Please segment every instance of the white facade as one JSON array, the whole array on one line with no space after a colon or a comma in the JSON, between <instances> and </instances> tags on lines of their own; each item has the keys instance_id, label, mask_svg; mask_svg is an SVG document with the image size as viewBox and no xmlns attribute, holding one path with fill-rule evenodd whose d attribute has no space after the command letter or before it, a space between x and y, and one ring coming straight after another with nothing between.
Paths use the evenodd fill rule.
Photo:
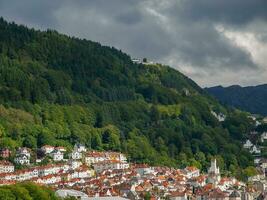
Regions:
<instances>
[{"instance_id":1,"label":"white facade","mask_svg":"<svg viewBox=\"0 0 267 200\"><path fill-rule=\"evenodd\" d=\"M257 147L254 145L253 146L250 150L250 153L253 154L260 154L261 152L261 150Z\"/></svg>"},{"instance_id":2,"label":"white facade","mask_svg":"<svg viewBox=\"0 0 267 200\"><path fill-rule=\"evenodd\" d=\"M31 154L30 156L30 150L24 147L20 148L19 148L17 152L17 155L25 155L30 158Z\"/></svg>"},{"instance_id":3,"label":"white facade","mask_svg":"<svg viewBox=\"0 0 267 200\"><path fill-rule=\"evenodd\" d=\"M127 163L127 159L125 155L119 152L103 152L91 151L93 152L88 152L85 157L85 161L88 166L92 165L92 164L104 161L113 160Z\"/></svg>"},{"instance_id":4,"label":"white facade","mask_svg":"<svg viewBox=\"0 0 267 200\"><path fill-rule=\"evenodd\" d=\"M9 173L14 172L14 165L11 163L7 161L1 161L0 164L0 173Z\"/></svg>"},{"instance_id":5,"label":"white facade","mask_svg":"<svg viewBox=\"0 0 267 200\"><path fill-rule=\"evenodd\" d=\"M107 170L121 169L125 169L129 168L129 164L127 163L125 163L117 161L104 161L102 162L101 162L93 164L94 169L97 173Z\"/></svg>"},{"instance_id":6,"label":"white facade","mask_svg":"<svg viewBox=\"0 0 267 200\"><path fill-rule=\"evenodd\" d=\"M79 144L75 144L74 149L76 151L81 152L79 153L83 152L86 152L87 150L85 146L86 145Z\"/></svg>"},{"instance_id":7,"label":"white facade","mask_svg":"<svg viewBox=\"0 0 267 200\"><path fill-rule=\"evenodd\" d=\"M253 145L251 141L250 140L246 140L246 141L243 146L245 148L250 149Z\"/></svg>"},{"instance_id":8,"label":"white facade","mask_svg":"<svg viewBox=\"0 0 267 200\"><path fill-rule=\"evenodd\" d=\"M107 159L106 158L104 155L104 154L95 155L89 154L85 156L85 163L89 166L95 163L101 162Z\"/></svg>"},{"instance_id":9,"label":"white facade","mask_svg":"<svg viewBox=\"0 0 267 200\"><path fill-rule=\"evenodd\" d=\"M15 163L22 165L26 165L30 164L30 157L29 157L25 155L19 155L15 158L14 162L15 160Z\"/></svg>"},{"instance_id":10,"label":"white facade","mask_svg":"<svg viewBox=\"0 0 267 200\"><path fill-rule=\"evenodd\" d=\"M191 178L200 176L200 170L198 168L194 167L187 167L186 166L185 171L187 178Z\"/></svg>"},{"instance_id":11,"label":"white facade","mask_svg":"<svg viewBox=\"0 0 267 200\"><path fill-rule=\"evenodd\" d=\"M82 159L82 153L77 150L73 150L71 154L70 153L70 158L75 160L76 159Z\"/></svg>"},{"instance_id":12,"label":"white facade","mask_svg":"<svg viewBox=\"0 0 267 200\"><path fill-rule=\"evenodd\" d=\"M226 116L222 113L217 114L216 112L212 111L211 110L211 114L215 117L216 117L219 122L221 122L225 121Z\"/></svg>"},{"instance_id":13,"label":"white facade","mask_svg":"<svg viewBox=\"0 0 267 200\"><path fill-rule=\"evenodd\" d=\"M64 155L61 151L57 150L56 150L52 152L51 155L54 161L62 161L64 157Z\"/></svg>"}]
</instances>

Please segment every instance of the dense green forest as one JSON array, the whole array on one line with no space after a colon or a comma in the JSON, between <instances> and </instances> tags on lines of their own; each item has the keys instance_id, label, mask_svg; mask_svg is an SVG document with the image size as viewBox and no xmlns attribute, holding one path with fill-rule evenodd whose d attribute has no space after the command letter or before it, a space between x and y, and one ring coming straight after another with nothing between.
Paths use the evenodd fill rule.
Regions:
<instances>
[{"instance_id":1,"label":"dense green forest","mask_svg":"<svg viewBox=\"0 0 267 200\"><path fill-rule=\"evenodd\" d=\"M59 198L55 196L54 192L48 188L47 187L39 186L35 184L31 183L20 183L22 184L18 184L6 186L1 186L0 189L0 200L59 200Z\"/></svg>"},{"instance_id":2,"label":"dense green forest","mask_svg":"<svg viewBox=\"0 0 267 200\"><path fill-rule=\"evenodd\" d=\"M1 20L0 21L0 146L8 146L13 149L19 146L26 146L34 149L46 144L70 147L77 142L85 143L88 148L102 150L113 150L125 152L131 162L144 162L152 164L182 167L188 165L195 165L205 170L211 157L216 155L222 169L228 169L235 174L239 173L241 169L253 164L252 156L242 148L241 142L253 127L253 123L247 118L247 114L236 110L230 110L222 106L191 80L172 68L158 64L150 65L134 64L128 55L114 48L102 46L98 43L66 36L51 30L43 31L38 31ZM219 122L210 112L224 113L227 117L224 122Z\"/></svg>"},{"instance_id":3,"label":"dense green forest","mask_svg":"<svg viewBox=\"0 0 267 200\"><path fill-rule=\"evenodd\" d=\"M206 88L206 91L213 95L217 98L224 104L238 108L255 114L259 114L265 116L267 116L267 84L262 85L254 86L243 87L236 85L228 87L216 86L217 87Z\"/></svg>"}]
</instances>

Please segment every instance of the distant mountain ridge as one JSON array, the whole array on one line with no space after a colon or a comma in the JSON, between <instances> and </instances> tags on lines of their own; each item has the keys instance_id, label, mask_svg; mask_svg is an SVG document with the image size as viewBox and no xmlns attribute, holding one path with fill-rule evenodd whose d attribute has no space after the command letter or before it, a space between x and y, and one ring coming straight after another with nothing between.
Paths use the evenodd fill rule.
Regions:
<instances>
[{"instance_id":1,"label":"distant mountain ridge","mask_svg":"<svg viewBox=\"0 0 267 200\"><path fill-rule=\"evenodd\" d=\"M263 85L254 86L250 86L244 87L237 85L235 85L227 87L217 86L209 88L205 88L206 91L217 98L220 101L224 104L238 108L255 114L260 114L266 116L267 116L267 84L261 84Z\"/></svg>"}]
</instances>

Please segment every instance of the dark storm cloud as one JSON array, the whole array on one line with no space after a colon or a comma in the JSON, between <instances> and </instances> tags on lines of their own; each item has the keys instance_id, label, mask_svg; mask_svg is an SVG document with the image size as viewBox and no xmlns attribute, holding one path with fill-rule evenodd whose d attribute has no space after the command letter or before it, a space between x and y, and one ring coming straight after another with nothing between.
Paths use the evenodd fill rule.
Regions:
<instances>
[{"instance_id":1,"label":"dark storm cloud","mask_svg":"<svg viewBox=\"0 0 267 200\"><path fill-rule=\"evenodd\" d=\"M251 52L241 46L235 41L231 40L226 34L228 30L243 32L252 32L258 40L265 44L266 38L267 4L267 0L152 0L49 0L45 1L41 0L0 0L0 14L9 20L14 20L19 23L23 23L38 28L54 28L64 33L101 42L106 45L114 46L125 51L134 57L147 57L158 62L164 62L183 71L203 85L212 84L218 75L218 80L223 83L230 80L226 76L231 77L229 73L234 73L254 70L256 71L263 68L255 60ZM227 29L226 33L217 29L221 26ZM215 78L208 81L207 78L211 73ZM248 82L251 80L243 80L239 79L238 83ZM253 81L255 81L256 77L252 77ZM232 81L237 81L234 77ZM263 79L259 78L259 82Z\"/></svg>"},{"instance_id":2,"label":"dark storm cloud","mask_svg":"<svg viewBox=\"0 0 267 200\"><path fill-rule=\"evenodd\" d=\"M240 25L247 23L256 18L261 18L267 20L267 4L266 0L181 0L182 5L180 10L180 14L183 14L186 18L191 19L198 20L202 19L203 20L219 21L233 24Z\"/></svg>"}]
</instances>

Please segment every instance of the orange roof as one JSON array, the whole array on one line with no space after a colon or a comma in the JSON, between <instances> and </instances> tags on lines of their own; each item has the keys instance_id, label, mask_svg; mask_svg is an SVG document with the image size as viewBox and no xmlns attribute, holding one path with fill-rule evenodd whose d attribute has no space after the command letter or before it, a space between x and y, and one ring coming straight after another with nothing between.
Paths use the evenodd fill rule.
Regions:
<instances>
[{"instance_id":1,"label":"orange roof","mask_svg":"<svg viewBox=\"0 0 267 200\"><path fill-rule=\"evenodd\" d=\"M198 170L199 170L199 169L193 166L189 166L185 168L187 170L192 172Z\"/></svg>"}]
</instances>

